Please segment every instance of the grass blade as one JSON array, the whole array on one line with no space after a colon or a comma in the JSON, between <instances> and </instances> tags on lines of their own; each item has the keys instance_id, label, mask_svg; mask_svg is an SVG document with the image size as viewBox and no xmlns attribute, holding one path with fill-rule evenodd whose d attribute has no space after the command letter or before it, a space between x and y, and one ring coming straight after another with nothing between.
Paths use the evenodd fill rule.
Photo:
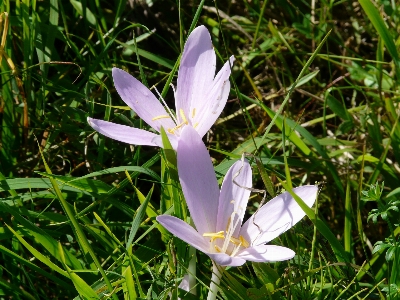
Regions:
<instances>
[{"instance_id":1,"label":"grass blade","mask_svg":"<svg viewBox=\"0 0 400 300\"><path fill-rule=\"evenodd\" d=\"M138 209L136 214L133 220L129 236L126 247L128 249L131 245L139 228L143 218L145 215L147 207L153 192L154 186L153 186L146 197L147 198L143 201Z\"/></svg>"},{"instance_id":2,"label":"grass blade","mask_svg":"<svg viewBox=\"0 0 400 300\"><path fill-rule=\"evenodd\" d=\"M344 246L345 250L349 256L350 258L351 256L351 243L352 237L351 239L352 218L352 210L351 203L350 188L349 179L347 182L345 204L345 212L344 233Z\"/></svg>"},{"instance_id":3,"label":"grass blade","mask_svg":"<svg viewBox=\"0 0 400 300\"><path fill-rule=\"evenodd\" d=\"M72 228L77 238L81 243L84 248L85 252L89 252L90 255L101 274L107 286L110 294L111 292L113 300L118 300L117 294L113 293L113 288L97 257L85 235L79 224L76 219L74 214L69 204L65 200L59 188L58 184L54 178L50 177L50 181L54 189L57 196L60 201L63 208L71 222ZM48 174L53 174L49 168L41 150L40 145L38 145L41 156L46 170Z\"/></svg>"},{"instance_id":4,"label":"grass blade","mask_svg":"<svg viewBox=\"0 0 400 300\"><path fill-rule=\"evenodd\" d=\"M99 299L99 298L96 292L81 278L70 269L65 263L64 251L60 243L58 243L58 249L63 263L65 268L67 269L68 274L72 281L75 287L78 292L83 298L84 299Z\"/></svg>"},{"instance_id":5,"label":"grass blade","mask_svg":"<svg viewBox=\"0 0 400 300\"><path fill-rule=\"evenodd\" d=\"M272 119L270 123L266 128L261 140L257 143L258 147L257 148L261 147L261 145L263 145L264 140L275 123L278 117L282 113L283 109L290 98L290 97L298 83L308 69L309 67L316 57L329 36L331 31L328 32L328 33L321 42L316 49L302 69L300 73L295 81L292 85L285 98L275 115Z\"/></svg>"},{"instance_id":6,"label":"grass blade","mask_svg":"<svg viewBox=\"0 0 400 300\"><path fill-rule=\"evenodd\" d=\"M400 67L400 62L397 48L394 42L393 38L388 29L385 23L378 10L370 0L359 0L359 2L373 25L382 39L388 51L392 57L396 66L396 73L399 77Z\"/></svg>"}]
</instances>

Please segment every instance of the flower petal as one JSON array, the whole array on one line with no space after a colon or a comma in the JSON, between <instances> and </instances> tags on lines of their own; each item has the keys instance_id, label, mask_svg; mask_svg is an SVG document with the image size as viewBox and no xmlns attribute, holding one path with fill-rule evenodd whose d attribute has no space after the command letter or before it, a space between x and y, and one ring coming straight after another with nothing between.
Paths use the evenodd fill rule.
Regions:
<instances>
[{"instance_id":1,"label":"flower petal","mask_svg":"<svg viewBox=\"0 0 400 300\"><path fill-rule=\"evenodd\" d=\"M182 109L188 119L192 114L191 107L193 107L192 103L197 104L202 103L205 99L207 92L212 85L215 74L216 56L212 44L210 35L205 26L199 26L192 31L187 40L184 48L178 73L177 88L175 98L177 112ZM181 123L182 121L178 112L177 115L180 120Z\"/></svg>"},{"instance_id":2,"label":"flower petal","mask_svg":"<svg viewBox=\"0 0 400 300\"><path fill-rule=\"evenodd\" d=\"M158 146L152 140L157 137L157 135L148 131L139 129L132 127L118 124L102 120L92 118L88 117L87 120L90 126L98 132L106 136L115 140L134 145L141 145Z\"/></svg>"},{"instance_id":3,"label":"flower petal","mask_svg":"<svg viewBox=\"0 0 400 300\"><path fill-rule=\"evenodd\" d=\"M237 257L247 260L257 262L266 262L281 261L288 260L294 257L295 253L294 251L288 248L279 246L271 245L258 245L260 246L251 247L244 250L238 253Z\"/></svg>"},{"instance_id":4,"label":"flower petal","mask_svg":"<svg viewBox=\"0 0 400 300\"><path fill-rule=\"evenodd\" d=\"M206 253L213 261L219 265L224 266L228 266L235 267L243 265L246 261L245 259L238 257L232 257L224 253Z\"/></svg>"},{"instance_id":5,"label":"flower petal","mask_svg":"<svg viewBox=\"0 0 400 300\"><path fill-rule=\"evenodd\" d=\"M192 227L188 224L181 220L175 217L167 215L161 215L156 218L159 223L175 236L189 244L195 248L205 253L209 251L209 244L202 235L201 235Z\"/></svg>"},{"instance_id":6,"label":"flower petal","mask_svg":"<svg viewBox=\"0 0 400 300\"><path fill-rule=\"evenodd\" d=\"M272 240L293 226L304 217L305 213L304 212L292 197L289 192L285 192L269 201L264 205L250 218L246 222L242 227L240 233L247 241L251 241L252 246L255 246L263 244ZM293 190L310 208L315 202L318 190L318 186L314 185L308 185L295 188Z\"/></svg>"},{"instance_id":7,"label":"flower petal","mask_svg":"<svg viewBox=\"0 0 400 300\"><path fill-rule=\"evenodd\" d=\"M115 87L123 101L141 118L149 125L159 132L161 124L166 130L176 126L174 122L170 117L162 105L152 92L145 86L143 84L128 73L118 68L112 68L112 74ZM155 120L152 119L162 117Z\"/></svg>"},{"instance_id":8,"label":"flower petal","mask_svg":"<svg viewBox=\"0 0 400 300\"><path fill-rule=\"evenodd\" d=\"M172 135L167 133L169 140L173 149L176 150L178 145L178 137L176 135ZM163 148L163 144L161 135L156 135L156 136L153 140L153 141L158 147Z\"/></svg>"},{"instance_id":9,"label":"flower petal","mask_svg":"<svg viewBox=\"0 0 400 300\"><path fill-rule=\"evenodd\" d=\"M231 73L231 68L235 59L232 55L229 60L224 64L223 68L219 71L212 84L212 86L209 90L205 98L202 102L196 103L192 102L191 112L196 105L197 105L196 111L198 112L192 122L194 124L198 123L196 129L199 133L203 137L215 122L220 115L226 104L229 94L230 90L230 86L229 77Z\"/></svg>"},{"instance_id":10,"label":"flower petal","mask_svg":"<svg viewBox=\"0 0 400 300\"><path fill-rule=\"evenodd\" d=\"M181 282L178 287L179 288L188 292L189 292L190 287L189 282L189 274L185 274Z\"/></svg>"},{"instance_id":11,"label":"flower petal","mask_svg":"<svg viewBox=\"0 0 400 300\"><path fill-rule=\"evenodd\" d=\"M233 227L237 221L237 224L233 236L238 237L250 194L250 191L242 187L252 188L252 171L250 166L246 159L235 162L228 171L223 182L219 199L217 222L217 232L227 230L228 222L230 221ZM233 218L230 217L234 211L235 213Z\"/></svg>"},{"instance_id":12,"label":"flower petal","mask_svg":"<svg viewBox=\"0 0 400 300\"><path fill-rule=\"evenodd\" d=\"M183 192L192 218L198 232L202 235L205 233L215 233L216 229L218 205L219 190L213 166L208 152L201 138L193 127L189 126L185 126L182 131L181 137L178 143L177 158L178 172Z\"/></svg>"}]
</instances>

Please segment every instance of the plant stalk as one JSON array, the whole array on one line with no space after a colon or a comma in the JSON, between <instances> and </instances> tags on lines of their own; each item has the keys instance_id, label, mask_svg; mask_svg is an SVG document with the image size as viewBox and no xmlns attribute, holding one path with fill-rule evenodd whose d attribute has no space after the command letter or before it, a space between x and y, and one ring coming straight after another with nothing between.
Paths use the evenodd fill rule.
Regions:
<instances>
[{"instance_id":1,"label":"plant stalk","mask_svg":"<svg viewBox=\"0 0 400 300\"><path fill-rule=\"evenodd\" d=\"M189 249L189 255L190 259L188 268L188 272L189 280L188 278L189 284L189 292L194 295L196 295L196 264L196 250L194 247L190 246Z\"/></svg>"},{"instance_id":2,"label":"plant stalk","mask_svg":"<svg viewBox=\"0 0 400 300\"><path fill-rule=\"evenodd\" d=\"M207 298L207 300L215 300L217 296L219 288L220 280L222 276L222 274L223 268L218 266L218 265L213 262L212 276L211 280L210 289Z\"/></svg>"}]
</instances>

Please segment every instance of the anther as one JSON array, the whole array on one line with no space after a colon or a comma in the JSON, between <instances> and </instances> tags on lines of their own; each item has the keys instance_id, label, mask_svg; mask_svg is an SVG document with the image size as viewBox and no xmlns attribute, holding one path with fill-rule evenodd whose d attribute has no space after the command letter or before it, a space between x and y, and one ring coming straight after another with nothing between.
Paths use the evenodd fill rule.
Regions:
<instances>
[{"instance_id":1,"label":"anther","mask_svg":"<svg viewBox=\"0 0 400 300\"><path fill-rule=\"evenodd\" d=\"M220 231L216 233L204 233L203 236L206 237L211 237L211 242L212 242L216 239L221 238L219 239L223 239L225 238L224 235L224 231Z\"/></svg>"},{"instance_id":2,"label":"anther","mask_svg":"<svg viewBox=\"0 0 400 300\"><path fill-rule=\"evenodd\" d=\"M242 243L241 240L233 237L231 237L230 240L230 242L236 245L240 245Z\"/></svg>"},{"instance_id":3,"label":"anther","mask_svg":"<svg viewBox=\"0 0 400 300\"><path fill-rule=\"evenodd\" d=\"M251 245L247 242L247 239L246 241L242 235L239 237L239 238L243 247L247 248Z\"/></svg>"},{"instance_id":4,"label":"anther","mask_svg":"<svg viewBox=\"0 0 400 300\"><path fill-rule=\"evenodd\" d=\"M174 134L174 130L175 131L185 125L185 122L182 123L173 128L168 129L167 131L172 134Z\"/></svg>"},{"instance_id":5,"label":"anther","mask_svg":"<svg viewBox=\"0 0 400 300\"><path fill-rule=\"evenodd\" d=\"M219 246L215 245L214 246L215 250L220 253L222 252L222 250Z\"/></svg>"},{"instance_id":6,"label":"anther","mask_svg":"<svg viewBox=\"0 0 400 300\"><path fill-rule=\"evenodd\" d=\"M188 122L184 113L183 109L180 109L179 112L183 121L187 126L188 124Z\"/></svg>"},{"instance_id":7,"label":"anther","mask_svg":"<svg viewBox=\"0 0 400 300\"><path fill-rule=\"evenodd\" d=\"M161 116L157 116L153 118L152 117L152 121L153 121L166 118L170 118L170 116L168 115L159 115Z\"/></svg>"},{"instance_id":8,"label":"anther","mask_svg":"<svg viewBox=\"0 0 400 300\"><path fill-rule=\"evenodd\" d=\"M197 108L193 108L192 113L192 118L194 118L195 117L196 109Z\"/></svg>"}]
</instances>

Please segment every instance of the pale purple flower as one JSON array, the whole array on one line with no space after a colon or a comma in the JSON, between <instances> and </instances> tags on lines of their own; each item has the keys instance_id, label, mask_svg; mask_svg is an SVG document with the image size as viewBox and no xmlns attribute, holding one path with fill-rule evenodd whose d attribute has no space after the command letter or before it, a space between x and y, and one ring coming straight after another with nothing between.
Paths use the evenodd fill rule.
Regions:
<instances>
[{"instance_id":1,"label":"pale purple flower","mask_svg":"<svg viewBox=\"0 0 400 300\"><path fill-rule=\"evenodd\" d=\"M269 201L242 225L242 223L250 193L248 189L242 187L252 187L252 172L249 163L244 159L233 164L226 174L220 192L210 157L205 146L197 132L190 127L186 127L182 132L182 137L179 141L177 150L178 168L179 177L190 214L196 228L173 216L163 215L157 217L157 221L169 231L176 236L209 256L213 261L222 266L240 266L247 260L256 262L279 261L291 259L296 254L289 248L266 244L293 226L304 217L305 213L288 192L283 193ZM293 190L310 208L315 201L319 187L311 185L294 188Z\"/></svg>"},{"instance_id":2,"label":"pale purple flower","mask_svg":"<svg viewBox=\"0 0 400 300\"><path fill-rule=\"evenodd\" d=\"M187 291L188 293L190 289L189 280L189 274L185 274L181 282L178 287L181 289Z\"/></svg>"},{"instance_id":3,"label":"pale purple flower","mask_svg":"<svg viewBox=\"0 0 400 300\"><path fill-rule=\"evenodd\" d=\"M187 125L194 127L198 132L200 136L204 136L214 123L222 111L226 103L230 89L229 77L231 72L231 66L234 60L233 56L225 64L215 77L216 57L208 30L203 26L199 26L190 33L184 48L178 73L177 86L175 98L176 113L171 112L168 107L164 107L151 91L140 82L125 71L117 68L112 68L112 74L116 90L126 104L141 118L156 131L160 132L161 125L166 132L174 149L176 149L181 130ZM113 139L130 144L157 146L162 147L161 136L155 133L127 126L88 117L88 123L98 132Z\"/></svg>"}]
</instances>

